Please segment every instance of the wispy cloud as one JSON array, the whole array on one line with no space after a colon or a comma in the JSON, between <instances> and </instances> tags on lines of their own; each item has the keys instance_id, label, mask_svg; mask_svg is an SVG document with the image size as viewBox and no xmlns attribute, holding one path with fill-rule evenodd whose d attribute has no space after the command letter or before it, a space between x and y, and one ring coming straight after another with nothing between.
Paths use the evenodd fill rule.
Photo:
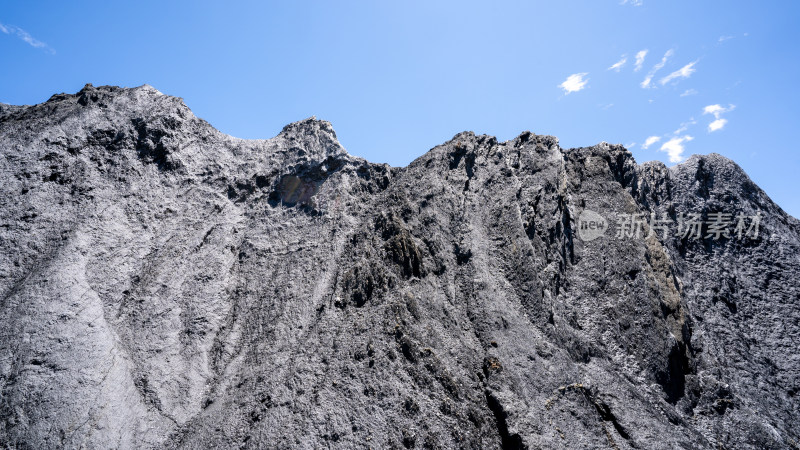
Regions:
<instances>
[{"instance_id":1,"label":"wispy cloud","mask_svg":"<svg viewBox=\"0 0 800 450\"><path fill-rule=\"evenodd\" d=\"M704 107L703 114L711 114L718 118L719 118L719 115L730 111L734 109L736 105L729 105L728 107L724 107L718 104L710 105Z\"/></svg>"},{"instance_id":2,"label":"wispy cloud","mask_svg":"<svg viewBox=\"0 0 800 450\"><path fill-rule=\"evenodd\" d=\"M640 51L635 55L635 66L634 70L637 71L641 70L642 67L646 56L649 50L645 49Z\"/></svg>"},{"instance_id":3,"label":"wispy cloud","mask_svg":"<svg viewBox=\"0 0 800 450\"><path fill-rule=\"evenodd\" d=\"M727 119L722 118L721 115L725 113L729 112L735 109L735 105L729 105L728 107L724 107L718 104L708 105L709 106L704 107L703 114L710 114L714 116L715 120L711 122L708 126L708 132L712 132L720 130L728 123Z\"/></svg>"},{"instance_id":4,"label":"wispy cloud","mask_svg":"<svg viewBox=\"0 0 800 450\"><path fill-rule=\"evenodd\" d=\"M622 55L621 59L608 68L607 70L614 70L618 73L621 69L627 62L627 55Z\"/></svg>"},{"instance_id":5,"label":"wispy cloud","mask_svg":"<svg viewBox=\"0 0 800 450\"><path fill-rule=\"evenodd\" d=\"M722 43L726 41L734 38L734 36L720 36L718 40L718 43Z\"/></svg>"},{"instance_id":6,"label":"wispy cloud","mask_svg":"<svg viewBox=\"0 0 800 450\"><path fill-rule=\"evenodd\" d=\"M661 140L661 137L657 136L649 136L642 145L642 149L647 149L647 148Z\"/></svg>"},{"instance_id":7,"label":"wispy cloud","mask_svg":"<svg viewBox=\"0 0 800 450\"><path fill-rule=\"evenodd\" d=\"M679 137L675 137L666 142L661 146L660 151L666 152L668 154L670 162L675 163L681 162L684 158L683 153L685 150L685 143L695 139L691 136L686 135Z\"/></svg>"},{"instance_id":8,"label":"wispy cloud","mask_svg":"<svg viewBox=\"0 0 800 450\"><path fill-rule=\"evenodd\" d=\"M680 97L684 97L688 96L695 95L699 92L698 91L694 89L686 89L681 95L680 93Z\"/></svg>"},{"instance_id":9,"label":"wispy cloud","mask_svg":"<svg viewBox=\"0 0 800 450\"><path fill-rule=\"evenodd\" d=\"M571 75L563 82L558 86L563 89L566 95L572 92L577 92L584 89L588 83L588 79L583 78L589 74L587 73L577 73Z\"/></svg>"},{"instance_id":10,"label":"wispy cloud","mask_svg":"<svg viewBox=\"0 0 800 450\"><path fill-rule=\"evenodd\" d=\"M643 0L621 0L620 5L624 5L629 4L633 6L642 6L643 2Z\"/></svg>"},{"instance_id":11,"label":"wispy cloud","mask_svg":"<svg viewBox=\"0 0 800 450\"><path fill-rule=\"evenodd\" d=\"M671 73L660 80L661 85L664 85L671 81L675 79L683 79L688 78L697 70L693 67L697 62L697 60L686 65L680 69Z\"/></svg>"},{"instance_id":12,"label":"wispy cloud","mask_svg":"<svg viewBox=\"0 0 800 450\"><path fill-rule=\"evenodd\" d=\"M55 51L45 43L36 39L24 30L16 26L0 23L0 32L6 34L15 36L27 43L33 47L42 49L54 55Z\"/></svg>"},{"instance_id":13,"label":"wispy cloud","mask_svg":"<svg viewBox=\"0 0 800 450\"><path fill-rule=\"evenodd\" d=\"M662 68L663 68L669 58L674 54L674 50L671 49L666 52L661 61L654 66L648 73L644 80L642 81L641 86L642 88L646 88L650 87L651 82L654 75Z\"/></svg>"},{"instance_id":14,"label":"wispy cloud","mask_svg":"<svg viewBox=\"0 0 800 450\"><path fill-rule=\"evenodd\" d=\"M681 123L678 129L676 129L673 133L673 135L678 135L683 133L688 130L689 127L696 124L698 122L692 117L686 122Z\"/></svg>"}]
</instances>

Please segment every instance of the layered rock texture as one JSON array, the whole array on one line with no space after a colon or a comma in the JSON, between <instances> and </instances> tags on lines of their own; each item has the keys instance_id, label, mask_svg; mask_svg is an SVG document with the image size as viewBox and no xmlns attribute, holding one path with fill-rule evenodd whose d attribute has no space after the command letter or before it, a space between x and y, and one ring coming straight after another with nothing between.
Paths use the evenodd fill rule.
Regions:
<instances>
[{"instance_id":1,"label":"layered rock texture","mask_svg":"<svg viewBox=\"0 0 800 450\"><path fill-rule=\"evenodd\" d=\"M243 140L227 136L192 114L182 101L147 86L130 89L87 86L75 95L60 94L37 106L0 106L0 446L19 448L800 448L800 223L782 211L731 161L719 155L696 156L670 169L660 163L637 164L625 148L603 143L590 148L562 149L554 137L525 133L507 143L466 131L402 168L367 162L344 151L329 123L312 118L289 125L272 140ZM658 232L617 238L612 230L589 242L578 237L578 218L587 209L609 219L632 213L677 220L684 213L761 215L759 236L696 239Z\"/></svg>"}]
</instances>

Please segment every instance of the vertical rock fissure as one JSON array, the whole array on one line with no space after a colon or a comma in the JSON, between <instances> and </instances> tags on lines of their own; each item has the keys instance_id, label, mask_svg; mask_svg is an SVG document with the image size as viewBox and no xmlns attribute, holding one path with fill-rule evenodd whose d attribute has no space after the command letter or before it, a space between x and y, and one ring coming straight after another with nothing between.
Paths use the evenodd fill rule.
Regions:
<instances>
[{"instance_id":1,"label":"vertical rock fissure","mask_svg":"<svg viewBox=\"0 0 800 450\"><path fill-rule=\"evenodd\" d=\"M498 399L487 389L485 393L488 407L494 416L501 441L501 445L504 450L515 450L528 448L523 443L519 434L510 434L507 421L508 414L504 409Z\"/></svg>"}]
</instances>

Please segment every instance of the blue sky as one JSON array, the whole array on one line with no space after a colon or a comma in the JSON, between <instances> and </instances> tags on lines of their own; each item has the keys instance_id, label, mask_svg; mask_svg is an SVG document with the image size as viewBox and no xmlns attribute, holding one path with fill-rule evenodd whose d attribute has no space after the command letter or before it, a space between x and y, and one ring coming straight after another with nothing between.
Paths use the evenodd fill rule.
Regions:
<instances>
[{"instance_id":1,"label":"blue sky","mask_svg":"<svg viewBox=\"0 0 800 450\"><path fill-rule=\"evenodd\" d=\"M604 141L628 145L638 162L658 159L670 164L694 154L720 153L737 161L768 194L793 216L800 217L800 200L795 182L800 170L799 139L800 111L800 2L614 0L546 2L414 2L149 2L5 2L0 12L0 103L36 104L59 92L77 92L85 83L136 86L147 83L168 94L183 97L194 112L222 131L241 138L272 138L285 124L314 115L332 122L343 145L352 154L401 167L464 129L509 140L525 130L558 136L563 147L589 146ZM636 58L645 52L639 68Z\"/></svg>"}]
</instances>

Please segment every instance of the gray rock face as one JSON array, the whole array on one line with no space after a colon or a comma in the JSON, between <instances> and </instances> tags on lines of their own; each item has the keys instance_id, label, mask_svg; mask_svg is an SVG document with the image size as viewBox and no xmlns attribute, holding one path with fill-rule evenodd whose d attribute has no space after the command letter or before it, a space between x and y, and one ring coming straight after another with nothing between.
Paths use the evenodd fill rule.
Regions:
<instances>
[{"instance_id":1,"label":"gray rock face","mask_svg":"<svg viewBox=\"0 0 800 450\"><path fill-rule=\"evenodd\" d=\"M636 164L627 149L603 143L590 148L562 149L555 138L525 133L508 142L464 132L400 169L347 155L328 122L311 119L291 124L272 140L241 140L223 134L192 114L182 101L147 86L131 89L88 86L75 95L61 94L33 107L0 106L0 442L10 448L800 448L800 419L800 223L780 210L734 163L718 155L696 156L671 169L659 163ZM617 219L640 214L674 223L694 212L706 219L719 212L732 215L729 237L683 237L673 225L666 236L653 222L626 238ZM608 229L592 240L580 238L581 214L587 210L606 220ZM761 217L758 237L735 235L737 215Z\"/></svg>"}]
</instances>

